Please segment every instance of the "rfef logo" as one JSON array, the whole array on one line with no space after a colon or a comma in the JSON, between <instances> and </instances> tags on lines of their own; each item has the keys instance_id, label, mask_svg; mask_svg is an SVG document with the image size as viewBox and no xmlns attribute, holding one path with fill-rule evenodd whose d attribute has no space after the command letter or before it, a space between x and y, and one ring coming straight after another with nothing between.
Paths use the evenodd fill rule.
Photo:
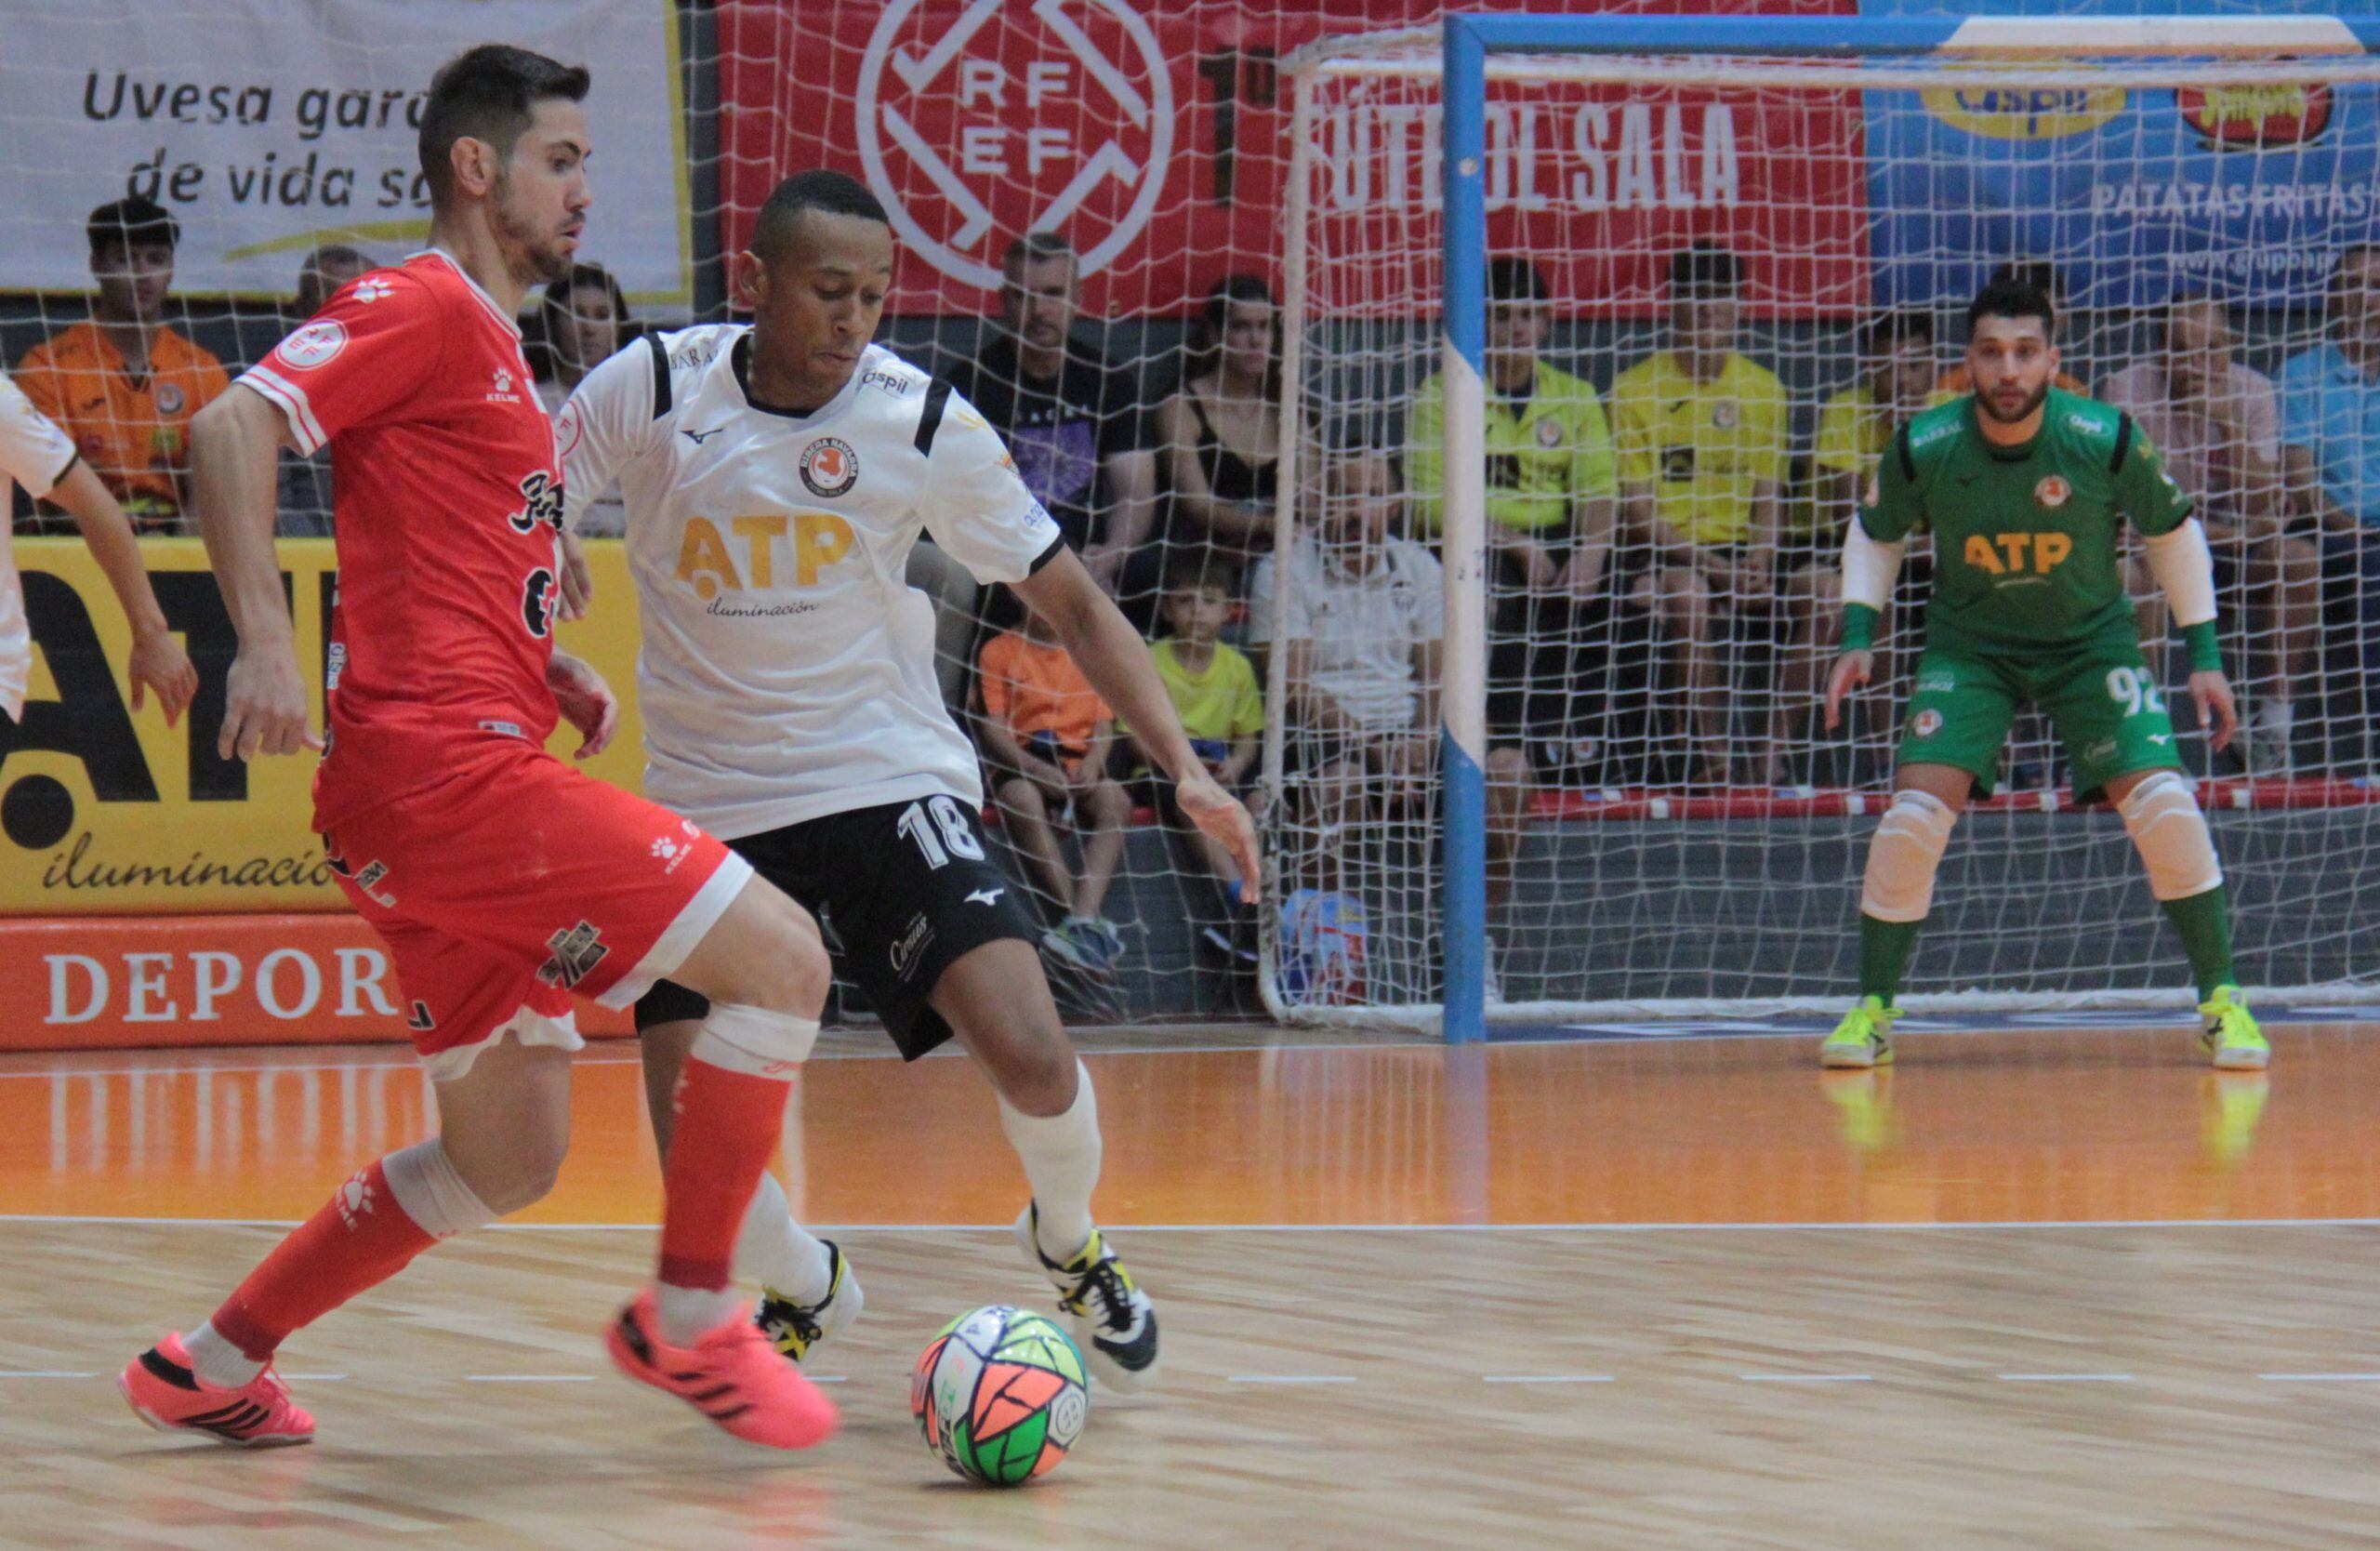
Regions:
<instances>
[{"instance_id":1,"label":"rfef logo","mask_svg":"<svg viewBox=\"0 0 2380 1551\"><path fill-rule=\"evenodd\" d=\"M1000 283L999 257L1009 238L1028 231L1064 231L1073 237L1083 274L1100 272L1131 245L1151 219L1171 166L1176 112L1168 63L1152 29L1126 0L976 0L961 7L891 0L866 45L857 86L854 130L866 177L907 246L946 277L990 290Z\"/></svg>"},{"instance_id":2,"label":"rfef logo","mask_svg":"<svg viewBox=\"0 0 2380 1551\"><path fill-rule=\"evenodd\" d=\"M283 341L276 353L284 364L295 370L311 370L325 365L343 351L349 337L343 324L335 319L325 319L303 325Z\"/></svg>"}]
</instances>

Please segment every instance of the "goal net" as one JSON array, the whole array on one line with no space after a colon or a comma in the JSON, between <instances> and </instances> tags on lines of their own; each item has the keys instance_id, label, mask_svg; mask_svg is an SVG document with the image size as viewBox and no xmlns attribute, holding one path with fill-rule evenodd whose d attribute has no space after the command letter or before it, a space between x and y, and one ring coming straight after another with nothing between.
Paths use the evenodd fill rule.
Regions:
<instances>
[{"instance_id":1,"label":"goal net","mask_svg":"<svg viewBox=\"0 0 2380 1551\"><path fill-rule=\"evenodd\" d=\"M1328 41L1294 55L1286 261L1291 500L1283 505L1268 761L1279 880L1266 987L1286 1016L1455 1022L1469 979L1443 972L1466 943L1482 948L1489 1017L1826 1006L1853 993L1858 879L1912 685L1928 558L1914 545L1871 683L1833 732L1818 712L1838 619L1836 564L1844 527L1896 426L1959 391L1965 304L2010 267L2057 295L2065 387L2122 404L2164 448L2215 536L2225 656L2246 725L2222 753L2199 727L2162 603L2135 554L2128 563L2150 669L2109 693L2169 703L2233 891L2242 978L2302 1002L2380 998L2362 891L2373 858L2369 620L2320 524L2355 500L2352 443L2380 276L2362 247L2380 239L2380 76L2349 26L2327 19L1847 23L1510 19L1475 98L1447 101L1435 30ZM2075 802L2067 749L2030 714L2017 718L1992 797L1960 824L1910 978L1913 1004L2055 1008L2190 1001L2188 976L2118 818ZM1477 179L1485 222L1448 233L1448 127L1466 110L1483 122ZM1473 398L1448 342L1446 273L1472 275L1485 311ZM1441 845L1465 770L1483 767L1485 846ZM1442 609L1415 596L1436 548L1452 584ZM2014 548L1996 558L2015 578L2055 560ZM1410 634L1364 649L1346 622ZM1448 784L1435 771L1439 720L1451 729ZM1484 483L1484 509L1461 515L1465 472Z\"/></svg>"}]
</instances>

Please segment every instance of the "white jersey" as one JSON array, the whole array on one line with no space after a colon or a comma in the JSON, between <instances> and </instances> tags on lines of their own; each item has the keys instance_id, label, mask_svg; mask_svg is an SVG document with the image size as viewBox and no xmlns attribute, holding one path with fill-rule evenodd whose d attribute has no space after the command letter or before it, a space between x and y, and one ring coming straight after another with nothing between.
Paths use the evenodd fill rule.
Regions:
<instances>
[{"instance_id":1,"label":"white jersey","mask_svg":"<svg viewBox=\"0 0 2380 1551\"><path fill-rule=\"evenodd\" d=\"M944 793L982 805L976 750L949 717L936 685L933 603L905 581L906 557L922 530L983 583L1022 581L1064 548L1057 526L1018 477L1001 440L961 397L884 349L869 347L844 389L813 414L797 415L756 404L747 392L749 326L716 324L643 338L588 374L557 419L570 523L617 478L628 513L627 550L639 592L643 631L638 683L647 756L646 795L728 840L856 809Z\"/></svg>"},{"instance_id":2,"label":"white jersey","mask_svg":"<svg viewBox=\"0 0 2380 1551\"><path fill-rule=\"evenodd\" d=\"M41 414L7 377L0 374L0 709L11 721L20 721L31 672L32 643L5 514L12 502L11 486L20 485L34 498L46 497L74 463L78 455L75 444L59 427Z\"/></svg>"},{"instance_id":3,"label":"white jersey","mask_svg":"<svg viewBox=\"0 0 2380 1551\"><path fill-rule=\"evenodd\" d=\"M1421 693L1414 664L1414 648L1441 641L1444 633L1443 575L1438 562L1419 545L1394 537L1383 540L1371 569L1359 575L1345 570L1336 555L1327 558L1310 535L1289 549L1288 588L1281 595L1281 638L1312 642L1311 683L1368 734L1412 730ZM1264 620L1280 580L1274 556L1260 561L1251 582L1250 616Z\"/></svg>"}]
</instances>

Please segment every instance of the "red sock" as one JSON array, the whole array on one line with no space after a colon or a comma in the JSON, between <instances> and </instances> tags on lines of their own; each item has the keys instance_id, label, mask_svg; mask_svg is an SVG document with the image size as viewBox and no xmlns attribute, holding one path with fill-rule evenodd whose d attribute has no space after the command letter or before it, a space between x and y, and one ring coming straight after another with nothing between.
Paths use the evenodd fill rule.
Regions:
<instances>
[{"instance_id":1,"label":"red sock","mask_svg":"<svg viewBox=\"0 0 2380 1551\"><path fill-rule=\"evenodd\" d=\"M403 1211L390 1191L380 1162L375 1161L342 1185L325 1206L282 1241L249 1275L212 1316L213 1330L254 1361L267 1361L287 1335L390 1277L436 1239Z\"/></svg>"},{"instance_id":2,"label":"red sock","mask_svg":"<svg viewBox=\"0 0 2380 1551\"><path fill-rule=\"evenodd\" d=\"M670 1286L717 1291L727 1287L734 1246L759 1180L779 1141L790 1087L788 1080L731 1071L692 1056L685 1061L675 1100L676 1120L665 1173L666 1206L658 1279Z\"/></svg>"}]
</instances>

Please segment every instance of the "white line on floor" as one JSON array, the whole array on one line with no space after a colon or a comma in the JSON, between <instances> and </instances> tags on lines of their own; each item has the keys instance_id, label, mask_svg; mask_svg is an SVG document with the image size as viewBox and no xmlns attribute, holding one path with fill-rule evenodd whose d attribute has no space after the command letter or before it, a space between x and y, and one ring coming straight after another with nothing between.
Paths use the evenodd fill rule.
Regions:
<instances>
[{"instance_id":1,"label":"white line on floor","mask_svg":"<svg viewBox=\"0 0 2380 1551\"><path fill-rule=\"evenodd\" d=\"M2126 1373L2003 1373L1995 1376L2003 1382L2042 1383L2134 1383L2134 1375Z\"/></svg>"},{"instance_id":2,"label":"white line on floor","mask_svg":"<svg viewBox=\"0 0 2380 1551\"><path fill-rule=\"evenodd\" d=\"M469 1374L464 1376L467 1382L540 1383L562 1383L593 1382L594 1375L585 1374Z\"/></svg>"},{"instance_id":3,"label":"white line on floor","mask_svg":"<svg viewBox=\"0 0 2380 1551\"><path fill-rule=\"evenodd\" d=\"M2380 1382L2380 1372L2311 1372L2307 1373L2261 1373L2256 1376L2259 1380L2275 1383L2338 1383Z\"/></svg>"},{"instance_id":4,"label":"white line on floor","mask_svg":"<svg viewBox=\"0 0 2380 1551\"><path fill-rule=\"evenodd\" d=\"M343 1373L318 1373L290 1372L278 1375L284 1380L315 1383L339 1382L347 1380L350 1375Z\"/></svg>"},{"instance_id":5,"label":"white line on floor","mask_svg":"<svg viewBox=\"0 0 2380 1551\"><path fill-rule=\"evenodd\" d=\"M1864 1373L1822 1374L1753 1373L1739 1374L1740 1381L1757 1383L1788 1383L1811 1384L1872 1382L1872 1375Z\"/></svg>"},{"instance_id":6,"label":"white line on floor","mask_svg":"<svg viewBox=\"0 0 2380 1551\"><path fill-rule=\"evenodd\" d=\"M1595 1384L1615 1382L1614 1376L1607 1374L1537 1374L1496 1375L1482 1375L1482 1382L1492 1384L1531 1385Z\"/></svg>"},{"instance_id":7,"label":"white line on floor","mask_svg":"<svg viewBox=\"0 0 2380 1551\"><path fill-rule=\"evenodd\" d=\"M1271 1385L1322 1385L1353 1384L1358 1382L1355 1375L1230 1375L1227 1382L1235 1384Z\"/></svg>"},{"instance_id":8,"label":"white line on floor","mask_svg":"<svg viewBox=\"0 0 2380 1551\"><path fill-rule=\"evenodd\" d=\"M1551 1234L1987 1232L2380 1227L2380 1217L2312 1217L2307 1218L1906 1222L1723 1222L1484 1224L1143 1224L1113 1222L1104 1226L1120 1233L1146 1233ZM0 1213L0 1224L291 1228L298 1220L27 1213ZM992 1224L810 1223L806 1227L824 1233L1013 1233L1013 1222ZM658 1223L527 1222L493 1224L497 1232L652 1233Z\"/></svg>"}]
</instances>

